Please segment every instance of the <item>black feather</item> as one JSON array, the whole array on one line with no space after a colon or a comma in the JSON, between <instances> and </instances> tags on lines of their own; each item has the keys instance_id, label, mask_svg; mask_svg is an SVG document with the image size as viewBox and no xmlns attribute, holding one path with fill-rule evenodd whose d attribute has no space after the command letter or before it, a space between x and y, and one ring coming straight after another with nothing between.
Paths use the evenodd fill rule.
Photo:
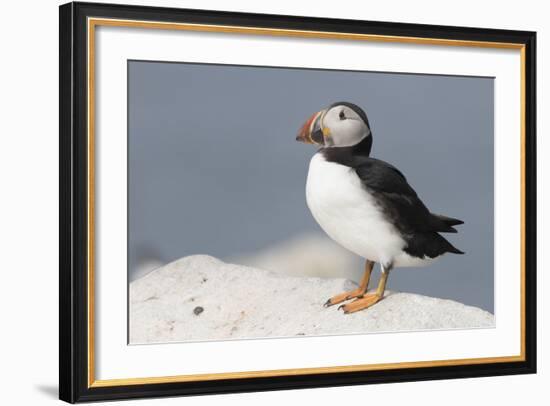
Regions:
<instances>
[{"instance_id":1,"label":"black feather","mask_svg":"<svg viewBox=\"0 0 550 406\"><path fill-rule=\"evenodd\" d=\"M370 130L370 127L368 119L368 118L364 110L355 104L350 102L340 101L342 102L336 102L329 106L329 109L335 106L339 106L342 105L346 106L355 111L358 115L365 123Z\"/></svg>"},{"instance_id":2,"label":"black feather","mask_svg":"<svg viewBox=\"0 0 550 406\"><path fill-rule=\"evenodd\" d=\"M464 224L464 223L462 220L449 217L437 214L433 214L433 215L438 217L443 221L450 226L454 226Z\"/></svg>"},{"instance_id":3,"label":"black feather","mask_svg":"<svg viewBox=\"0 0 550 406\"><path fill-rule=\"evenodd\" d=\"M433 258L447 252L463 254L438 233L443 232L456 233L455 225L463 224L462 220L431 213L408 183L405 177L398 169L383 161L369 157L373 136L369 136L355 146L342 148L326 148L321 151L327 161L335 162L353 168L362 182L367 192L373 196L386 217L399 231L407 243L405 250L408 254L422 258L426 256Z\"/></svg>"},{"instance_id":4,"label":"black feather","mask_svg":"<svg viewBox=\"0 0 550 406\"><path fill-rule=\"evenodd\" d=\"M410 255L421 258L427 257L434 258L448 252L458 254L465 254L456 248L449 242L439 234L435 232L430 233L419 233L409 236L404 236L407 243L404 251Z\"/></svg>"}]
</instances>

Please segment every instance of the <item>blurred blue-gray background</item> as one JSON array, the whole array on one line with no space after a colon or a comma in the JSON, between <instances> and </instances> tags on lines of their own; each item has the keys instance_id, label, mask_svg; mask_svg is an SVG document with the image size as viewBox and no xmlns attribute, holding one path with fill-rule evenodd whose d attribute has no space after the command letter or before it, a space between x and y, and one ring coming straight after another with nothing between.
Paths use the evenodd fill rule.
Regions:
<instances>
[{"instance_id":1,"label":"blurred blue-gray background","mask_svg":"<svg viewBox=\"0 0 550 406\"><path fill-rule=\"evenodd\" d=\"M358 280L362 272L362 261L334 244L323 233L306 208L304 187L309 161L315 151L314 147L297 143L295 137L298 128L313 113L336 101L350 101L364 108L369 118L374 137L372 156L390 162L401 170L431 211L465 220L458 234L447 234L448 239L467 255L447 255L429 267L396 269L388 281L389 289L447 298L494 312L493 233L493 78L336 71L137 61L129 61L129 254L129 280L135 279L148 270L187 255L208 254L222 259L295 275L341 276Z\"/></svg>"}]
</instances>

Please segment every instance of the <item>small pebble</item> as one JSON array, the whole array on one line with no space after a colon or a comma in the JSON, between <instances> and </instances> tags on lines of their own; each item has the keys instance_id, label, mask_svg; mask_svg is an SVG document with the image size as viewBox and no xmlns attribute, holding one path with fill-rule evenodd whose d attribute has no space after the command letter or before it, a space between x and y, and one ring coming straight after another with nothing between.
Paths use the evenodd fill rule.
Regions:
<instances>
[{"instance_id":1,"label":"small pebble","mask_svg":"<svg viewBox=\"0 0 550 406\"><path fill-rule=\"evenodd\" d=\"M193 311L195 315L197 315L201 314L204 310L204 308L200 306L196 306L198 307L195 307Z\"/></svg>"}]
</instances>

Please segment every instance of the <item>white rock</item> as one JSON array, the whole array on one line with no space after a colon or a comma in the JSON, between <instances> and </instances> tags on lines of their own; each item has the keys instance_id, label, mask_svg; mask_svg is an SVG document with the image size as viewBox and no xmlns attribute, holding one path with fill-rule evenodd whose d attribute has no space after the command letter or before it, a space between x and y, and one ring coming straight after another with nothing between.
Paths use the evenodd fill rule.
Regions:
<instances>
[{"instance_id":1,"label":"white rock","mask_svg":"<svg viewBox=\"0 0 550 406\"><path fill-rule=\"evenodd\" d=\"M335 306L324 309L323 304L330 296L355 287L355 283L344 279L334 279L291 277L271 272L238 265L227 264L209 256L197 255L183 258L155 270L130 284L130 340L131 344L179 341L192 341L311 335L332 335L389 331L401 331L425 329L447 329L486 328L494 326L494 316L483 310L452 301L405 293L388 292L383 300L369 309L346 315Z\"/></svg>"}]
</instances>

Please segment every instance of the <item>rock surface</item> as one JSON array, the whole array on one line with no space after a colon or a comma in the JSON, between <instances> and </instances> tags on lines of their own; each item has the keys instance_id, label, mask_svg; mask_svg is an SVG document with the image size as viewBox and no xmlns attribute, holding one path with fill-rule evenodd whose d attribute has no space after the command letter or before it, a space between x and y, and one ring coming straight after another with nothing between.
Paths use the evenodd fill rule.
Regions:
<instances>
[{"instance_id":1,"label":"rock surface","mask_svg":"<svg viewBox=\"0 0 550 406\"><path fill-rule=\"evenodd\" d=\"M191 341L294 336L419 330L494 327L494 316L486 311L453 301L406 293L387 292L384 300L366 310L346 315L335 306L324 309L323 304L330 296L355 287L355 283L345 279L291 277L271 272L239 265L227 264L209 256L197 255L183 258L155 270L143 277L130 283L130 344L178 341Z\"/></svg>"}]
</instances>

